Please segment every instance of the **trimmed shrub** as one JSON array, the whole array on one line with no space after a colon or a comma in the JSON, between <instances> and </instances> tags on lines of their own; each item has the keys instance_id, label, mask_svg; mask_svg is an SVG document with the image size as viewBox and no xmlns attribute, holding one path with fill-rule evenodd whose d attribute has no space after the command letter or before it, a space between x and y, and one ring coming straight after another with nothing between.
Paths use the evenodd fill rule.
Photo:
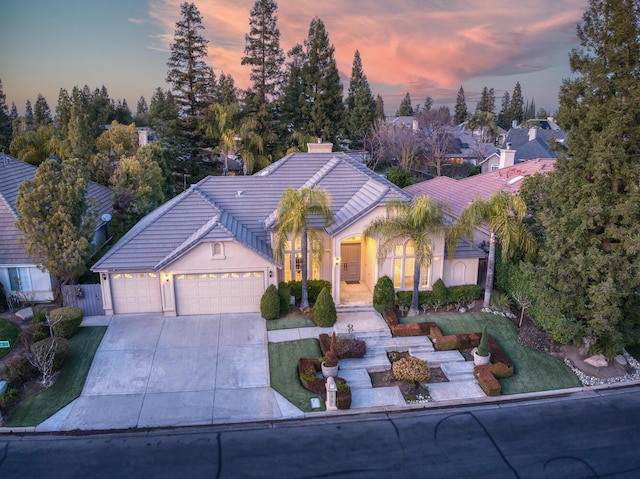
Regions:
<instances>
[{"instance_id":1,"label":"trimmed shrub","mask_svg":"<svg viewBox=\"0 0 640 479\"><path fill-rule=\"evenodd\" d=\"M398 291L396 294L398 307L405 307L409 308L411 304L412 296L412 291Z\"/></svg>"},{"instance_id":2,"label":"trimmed shrub","mask_svg":"<svg viewBox=\"0 0 640 479\"><path fill-rule=\"evenodd\" d=\"M373 295L373 308L381 314L386 309L393 309L395 306L395 292L392 280L387 276L382 276L377 282L374 288Z\"/></svg>"},{"instance_id":3,"label":"trimmed shrub","mask_svg":"<svg viewBox=\"0 0 640 479\"><path fill-rule=\"evenodd\" d=\"M19 355L15 355L8 359L4 368L3 369L3 373L10 387L16 388L29 381L38 377L38 371L27 359L23 354Z\"/></svg>"},{"instance_id":4,"label":"trimmed shrub","mask_svg":"<svg viewBox=\"0 0 640 479\"><path fill-rule=\"evenodd\" d=\"M416 382L424 382L429 380L431 376L430 368L427 362L418 358L411 356L399 360L392 363L392 372L395 379Z\"/></svg>"},{"instance_id":5,"label":"trimmed shrub","mask_svg":"<svg viewBox=\"0 0 640 479\"><path fill-rule=\"evenodd\" d=\"M72 337L78 330L83 318L83 313L80 308L72 307L63 307L52 310L49 315L52 326L54 336L67 339Z\"/></svg>"},{"instance_id":6,"label":"trimmed shrub","mask_svg":"<svg viewBox=\"0 0 640 479\"><path fill-rule=\"evenodd\" d=\"M32 354L38 356L42 356L51 346L53 342L55 351L52 372L60 370L67 355L68 351L68 344L66 339L61 337L50 337L32 344L30 348Z\"/></svg>"},{"instance_id":7,"label":"trimmed shrub","mask_svg":"<svg viewBox=\"0 0 640 479\"><path fill-rule=\"evenodd\" d=\"M471 301L479 299L481 296L482 290L481 286L477 285L461 285L457 286L453 286L448 288L448 295L449 301L454 303L461 302L467 303Z\"/></svg>"},{"instance_id":8,"label":"trimmed shrub","mask_svg":"<svg viewBox=\"0 0 640 479\"><path fill-rule=\"evenodd\" d=\"M322 289L327 288L331 292L331 282L324 280L311 280L313 279L307 281L309 302L311 303L315 303ZM302 294L302 288L301 281L294 281L296 280L286 283L290 290L290 295L294 295L298 304L301 300Z\"/></svg>"},{"instance_id":9,"label":"trimmed shrub","mask_svg":"<svg viewBox=\"0 0 640 479\"><path fill-rule=\"evenodd\" d=\"M474 366L474 375L478 382L478 384L488 396L499 396L501 393L501 386L499 382L492 372L493 363L486 365Z\"/></svg>"},{"instance_id":10,"label":"trimmed shrub","mask_svg":"<svg viewBox=\"0 0 640 479\"><path fill-rule=\"evenodd\" d=\"M261 314L264 319L269 320L277 319L280 315L280 296L277 289L274 285L269 285L263 294L261 299L260 306L260 310Z\"/></svg>"},{"instance_id":11,"label":"trimmed shrub","mask_svg":"<svg viewBox=\"0 0 640 479\"><path fill-rule=\"evenodd\" d=\"M336 405L338 409L343 410L350 409L352 401L351 388L346 382L336 381L337 392L336 399ZM342 379L341 377L336 379Z\"/></svg>"},{"instance_id":12,"label":"trimmed shrub","mask_svg":"<svg viewBox=\"0 0 640 479\"><path fill-rule=\"evenodd\" d=\"M337 319L337 314L335 304L328 288L324 288L320 293L313 307L313 319L317 326L322 327L330 327L334 325Z\"/></svg>"},{"instance_id":13,"label":"trimmed shrub","mask_svg":"<svg viewBox=\"0 0 640 479\"><path fill-rule=\"evenodd\" d=\"M442 305L448 304L449 298L448 289L442 279L438 279L433 285L432 290L434 300L438 302Z\"/></svg>"},{"instance_id":14,"label":"trimmed shrub","mask_svg":"<svg viewBox=\"0 0 640 479\"><path fill-rule=\"evenodd\" d=\"M488 342L488 335L487 328L486 324L483 328L482 335L479 344L478 343L477 354L480 356L485 357L489 355Z\"/></svg>"},{"instance_id":15,"label":"trimmed shrub","mask_svg":"<svg viewBox=\"0 0 640 479\"><path fill-rule=\"evenodd\" d=\"M286 283L280 283L278 288L278 292L280 300L280 315L283 315L289 313L291 308L290 299L291 295L291 291L289 287Z\"/></svg>"},{"instance_id":16,"label":"trimmed shrub","mask_svg":"<svg viewBox=\"0 0 640 479\"><path fill-rule=\"evenodd\" d=\"M363 358L366 354L366 343L364 340L356 338L351 338L339 337L336 344L336 349L339 359L356 358Z\"/></svg>"},{"instance_id":17,"label":"trimmed shrub","mask_svg":"<svg viewBox=\"0 0 640 479\"><path fill-rule=\"evenodd\" d=\"M302 294L301 291L301 282L299 281L289 281L288 283L284 283L289 287L290 293L291 296L292 294L295 298L296 303L300 303Z\"/></svg>"}]
</instances>

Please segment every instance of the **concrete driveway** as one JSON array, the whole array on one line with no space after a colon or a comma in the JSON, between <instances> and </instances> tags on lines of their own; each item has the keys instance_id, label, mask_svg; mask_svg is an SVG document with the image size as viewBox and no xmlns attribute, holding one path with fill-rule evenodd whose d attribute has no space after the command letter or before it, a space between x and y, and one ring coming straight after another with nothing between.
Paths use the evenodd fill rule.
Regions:
<instances>
[{"instance_id":1,"label":"concrete driveway","mask_svg":"<svg viewBox=\"0 0 640 479\"><path fill-rule=\"evenodd\" d=\"M141 315L115 315L110 319L108 329L97 351L80 397L37 427L37 431L86 430L144 427L200 425L278 419L302 416L302 412L270 388L266 332L264 321L259 314L231 314L164 318L159 315L145 314Z\"/></svg>"}]
</instances>

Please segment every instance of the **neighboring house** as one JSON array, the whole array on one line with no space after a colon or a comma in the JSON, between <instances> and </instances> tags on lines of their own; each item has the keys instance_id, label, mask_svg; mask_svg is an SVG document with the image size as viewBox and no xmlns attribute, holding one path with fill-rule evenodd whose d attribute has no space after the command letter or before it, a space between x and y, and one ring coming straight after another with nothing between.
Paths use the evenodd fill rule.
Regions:
<instances>
[{"instance_id":1,"label":"neighboring house","mask_svg":"<svg viewBox=\"0 0 640 479\"><path fill-rule=\"evenodd\" d=\"M293 153L251 176L208 177L146 216L127 233L92 269L100 274L106 314L156 312L166 316L259 311L261 296L269 285L301 278L301 247L297 237L286 246L283 265L274 261L271 247L277 226L275 212L283 191L288 188L317 187L325 189L331 196L335 222L322 231L323 261L309 261L309 277L328 280L332 285L332 294L337 304L347 303L343 293L346 282L359 282L372 290L380 276L387 275L393 279L397 289L411 289L413 284L413 251L411 243L399 244L391 256L382 262L377 262L377 241L364 239L363 232L373 218L386 214L386 204L391 200L411 201L413 197L344 153L331 153L331 143L309 144L309 153ZM421 278L421 289L429 289L438 278L449 278L448 285L476 283L479 258L485 253L461 242L458 257L446 258L444 236L434 238L434 259Z\"/></svg>"},{"instance_id":2,"label":"neighboring house","mask_svg":"<svg viewBox=\"0 0 640 479\"><path fill-rule=\"evenodd\" d=\"M26 180L33 180L37 169L36 167L0 152L0 280L6 293L25 297L30 300L44 302L53 300L53 290L55 286L55 279L49 273L38 268L38 260L27 256L22 240L25 236L14 226L18 216L16 205L19 185ZM93 243L102 244L106 239L106 223L100 219L103 215L108 214L112 211L112 198L113 192L108 188L91 182L88 191L88 196L94 202L99 221Z\"/></svg>"},{"instance_id":3,"label":"neighboring house","mask_svg":"<svg viewBox=\"0 0 640 479\"><path fill-rule=\"evenodd\" d=\"M511 128L501 139L501 149L497 154L489 156L480 164L482 173L485 173L538 158L556 158L556 153L553 147L554 142L561 144L565 143L566 135L550 117L549 119L536 119L528 120L523 126ZM509 159L506 163L500 159L501 151L513 151L513 160Z\"/></svg>"},{"instance_id":4,"label":"neighboring house","mask_svg":"<svg viewBox=\"0 0 640 479\"><path fill-rule=\"evenodd\" d=\"M494 171L457 180L442 176L406 187L405 191L417 196L424 195L449 204L451 208L450 213L456 219L466 207L476 199L487 199L501 190L513 193L519 192L523 180L526 176L533 175L537 173L546 174L555 168L556 159L536 159L498 169ZM488 230L479 227L475 239L476 245L488 240ZM504 162L505 151L512 157L515 152L511 150L501 150Z\"/></svg>"}]
</instances>

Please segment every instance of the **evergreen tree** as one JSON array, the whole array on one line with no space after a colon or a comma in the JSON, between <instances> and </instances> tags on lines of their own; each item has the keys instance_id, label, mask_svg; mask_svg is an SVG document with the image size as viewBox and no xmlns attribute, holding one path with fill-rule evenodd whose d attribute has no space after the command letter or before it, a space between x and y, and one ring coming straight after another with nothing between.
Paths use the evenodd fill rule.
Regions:
<instances>
[{"instance_id":1,"label":"evergreen tree","mask_svg":"<svg viewBox=\"0 0 640 479\"><path fill-rule=\"evenodd\" d=\"M171 54L167 63L168 71L166 81L172 85L172 92L175 100L186 118L195 118L200 116L208 105L207 99L210 95L210 87L212 75L212 70L206 63L208 41L203 36L201 32L204 28L200 13L195 4L186 2L181 5L181 18L176 24L173 43L171 45Z\"/></svg>"},{"instance_id":2,"label":"evergreen tree","mask_svg":"<svg viewBox=\"0 0 640 479\"><path fill-rule=\"evenodd\" d=\"M353 63L348 95L346 101L346 122L347 132L355 149L362 148L364 138L374 122L376 118L376 104L372 94L370 88L367 78L363 71L360 53L356 50Z\"/></svg>"},{"instance_id":3,"label":"evergreen tree","mask_svg":"<svg viewBox=\"0 0 640 479\"><path fill-rule=\"evenodd\" d=\"M12 102L11 108L9 114L10 121L12 122L17 119L19 115L18 114L17 108L14 102Z\"/></svg>"},{"instance_id":4,"label":"evergreen tree","mask_svg":"<svg viewBox=\"0 0 640 479\"><path fill-rule=\"evenodd\" d=\"M34 115L32 105L29 99L26 100L25 111L25 115L24 117L26 130L32 130L34 126Z\"/></svg>"},{"instance_id":5,"label":"evergreen tree","mask_svg":"<svg viewBox=\"0 0 640 479\"><path fill-rule=\"evenodd\" d=\"M297 44L287 54L289 61L287 64L286 81L280 101L281 122L290 134L294 131L300 131L303 125L303 115L304 91L302 74L302 70L306 60L303 45Z\"/></svg>"},{"instance_id":6,"label":"evergreen tree","mask_svg":"<svg viewBox=\"0 0 640 479\"><path fill-rule=\"evenodd\" d=\"M137 126L148 126L148 118L149 108L145 98L141 96L138 101L136 107L136 112L133 120Z\"/></svg>"},{"instance_id":7,"label":"evergreen tree","mask_svg":"<svg viewBox=\"0 0 640 479\"><path fill-rule=\"evenodd\" d=\"M16 205L20 217L16 222L16 227L25 234L27 254L37 260L39 264L57 277L60 284L73 284L86 269L86 263L91 252L91 241L95 225L95 216L89 206L86 196L88 180L82 160L72 159L59 163L49 158L39 166L33 181L26 180L20 185Z\"/></svg>"},{"instance_id":8,"label":"evergreen tree","mask_svg":"<svg viewBox=\"0 0 640 479\"><path fill-rule=\"evenodd\" d=\"M454 116L454 124L458 125L462 123L467 119L468 113L465 95L463 88L461 84L456 99L455 109Z\"/></svg>"},{"instance_id":9,"label":"evergreen tree","mask_svg":"<svg viewBox=\"0 0 640 479\"><path fill-rule=\"evenodd\" d=\"M61 88L59 92L57 105L56 108L56 124L59 137L62 141L66 141L68 134L69 124L71 116L71 112L72 102L67 90Z\"/></svg>"},{"instance_id":10,"label":"evergreen tree","mask_svg":"<svg viewBox=\"0 0 640 479\"><path fill-rule=\"evenodd\" d=\"M505 90L502 100L501 109L498 115L498 119L497 123L503 128L508 129L511 127L512 118L510 109L511 103L511 98L509 92Z\"/></svg>"},{"instance_id":11,"label":"evergreen tree","mask_svg":"<svg viewBox=\"0 0 640 479\"><path fill-rule=\"evenodd\" d=\"M166 92L158 87L151 98L148 116L149 125L156 131L163 142L172 144L176 142L179 132L179 109L170 90Z\"/></svg>"},{"instance_id":12,"label":"evergreen tree","mask_svg":"<svg viewBox=\"0 0 640 479\"><path fill-rule=\"evenodd\" d=\"M126 125L133 123L133 118L131 112L125 99L121 101L117 100L114 112L114 117L112 121L114 120L121 124Z\"/></svg>"},{"instance_id":13,"label":"evergreen tree","mask_svg":"<svg viewBox=\"0 0 640 479\"><path fill-rule=\"evenodd\" d=\"M570 66L575 78L563 80L558 117L561 126L568 131L567 155L559 158L554 172L548 176L543 189L544 207L537 217L544 234L544 241L534 273L538 294L533 307L541 312L536 317L556 338L565 341L584 341L585 349L594 343L601 346L640 343L640 337L640 178L638 156L640 141L640 92L638 88L638 75L640 71L640 4L635 0L591 0L577 31L581 45L570 52Z\"/></svg>"},{"instance_id":14,"label":"evergreen tree","mask_svg":"<svg viewBox=\"0 0 640 479\"><path fill-rule=\"evenodd\" d=\"M480 100L476 106L476 114L480 111L491 113L494 113L495 107L495 98L494 89L490 88L484 87L482 91Z\"/></svg>"},{"instance_id":15,"label":"evergreen tree","mask_svg":"<svg viewBox=\"0 0 640 479\"><path fill-rule=\"evenodd\" d=\"M405 96L401 102L395 116L414 116L414 110L412 106L410 94L407 92Z\"/></svg>"},{"instance_id":16,"label":"evergreen tree","mask_svg":"<svg viewBox=\"0 0 640 479\"><path fill-rule=\"evenodd\" d=\"M329 37L322 20L317 17L311 21L308 36L305 42L305 54L306 62L303 66L302 73L305 102L302 109L305 132L329 142L336 144L338 135L343 125L344 110L342 97L343 89L334 55L334 47L330 42Z\"/></svg>"},{"instance_id":17,"label":"evergreen tree","mask_svg":"<svg viewBox=\"0 0 640 479\"><path fill-rule=\"evenodd\" d=\"M285 58L284 53L280 46L280 34L277 24L277 3L273 0L256 0L250 14L250 31L245 36L246 47L241 61L241 65L250 65L251 69L250 78L252 82L251 95L254 99L254 109L259 110L261 105L269 104L279 96L282 83L282 68Z\"/></svg>"},{"instance_id":18,"label":"evergreen tree","mask_svg":"<svg viewBox=\"0 0 640 479\"><path fill-rule=\"evenodd\" d=\"M523 122L524 106L524 102L521 89L520 83L516 82L511 99L509 106L510 116L511 121L515 120L519 124Z\"/></svg>"},{"instance_id":19,"label":"evergreen tree","mask_svg":"<svg viewBox=\"0 0 640 479\"><path fill-rule=\"evenodd\" d=\"M378 120L385 120L386 118L384 107L384 101L382 97L378 94L375 99L375 119Z\"/></svg>"},{"instance_id":20,"label":"evergreen tree","mask_svg":"<svg viewBox=\"0 0 640 479\"><path fill-rule=\"evenodd\" d=\"M238 104L238 94L237 89L235 86L234 80L231 74L226 74L222 72L218 80L216 91L215 102L225 106Z\"/></svg>"},{"instance_id":21,"label":"evergreen tree","mask_svg":"<svg viewBox=\"0 0 640 479\"><path fill-rule=\"evenodd\" d=\"M1 79L0 82L0 151L8 151L12 137L12 121L9 115L9 111L6 102L6 96L3 90Z\"/></svg>"},{"instance_id":22,"label":"evergreen tree","mask_svg":"<svg viewBox=\"0 0 640 479\"><path fill-rule=\"evenodd\" d=\"M36 128L50 124L52 120L51 116L51 112L48 104L46 100L42 94L38 94L34 110L34 127Z\"/></svg>"},{"instance_id":23,"label":"evergreen tree","mask_svg":"<svg viewBox=\"0 0 640 479\"><path fill-rule=\"evenodd\" d=\"M425 99L423 107L423 110L427 112L431 111L431 110L433 107L434 101L432 97L428 96Z\"/></svg>"}]
</instances>

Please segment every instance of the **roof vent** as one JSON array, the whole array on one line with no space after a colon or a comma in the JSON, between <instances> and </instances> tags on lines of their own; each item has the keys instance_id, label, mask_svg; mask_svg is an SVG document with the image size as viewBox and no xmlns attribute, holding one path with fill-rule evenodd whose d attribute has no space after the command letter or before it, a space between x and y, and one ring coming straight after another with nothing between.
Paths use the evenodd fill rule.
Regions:
<instances>
[{"instance_id":1,"label":"roof vent","mask_svg":"<svg viewBox=\"0 0 640 479\"><path fill-rule=\"evenodd\" d=\"M237 190L236 194L236 198L237 197L239 198L244 196L244 191L242 190Z\"/></svg>"}]
</instances>

